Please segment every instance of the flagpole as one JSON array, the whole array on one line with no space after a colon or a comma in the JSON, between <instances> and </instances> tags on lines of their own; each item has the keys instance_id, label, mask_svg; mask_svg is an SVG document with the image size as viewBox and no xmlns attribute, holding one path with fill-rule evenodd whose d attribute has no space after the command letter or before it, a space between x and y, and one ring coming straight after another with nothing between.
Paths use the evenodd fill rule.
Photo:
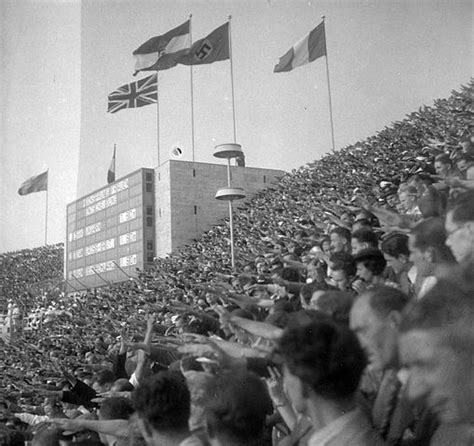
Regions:
<instances>
[{"instance_id":1,"label":"flagpole","mask_svg":"<svg viewBox=\"0 0 474 446\"><path fill-rule=\"evenodd\" d=\"M325 51L327 80L328 90L329 103L330 119L331 126L332 146L332 150L335 151L335 146L334 125L333 120L332 103L331 94L330 83L329 68L328 59L328 55L326 41L325 39L325 44L326 46ZM325 21L325 16L320 17L322 18L323 24ZM325 30L324 28L324 32L325 34Z\"/></svg>"},{"instance_id":2,"label":"flagpole","mask_svg":"<svg viewBox=\"0 0 474 446\"><path fill-rule=\"evenodd\" d=\"M44 244L47 245L47 236L48 216L48 204L49 184L49 167L47 171L48 172L47 179L48 177L48 182L46 190L45 209L45 240Z\"/></svg>"},{"instance_id":3,"label":"flagpole","mask_svg":"<svg viewBox=\"0 0 474 446\"><path fill-rule=\"evenodd\" d=\"M237 139L236 134L236 120L235 105L234 86L233 65L232 52L231 29L231 20L232 16L230 14L229 17L229 52L230 65L231 81L232 99L233 121L233 131L234 141L233 141L235 144Z\"/></svg>"},{"instance_id":4,"label":"flagpole","mask_svg":"<svg viewBox=\"0 0 474 446\"><path fill-rule=\"evenodd\" d=\"M195 159L195 138L194 115L194 100L193 77L193 66L191 63L190 68L190 82L191 104L191 122L192 144L192 160L194 163ZM190 35L190 44L192 47L192 14L189 15L190 25L189 29Z\"/></svg>"},{"instance_id":5,"label":"flagpole","mask_svg":"<svg viewBox=\"0 0 474 446\"><path fill-rule=\"evenodd\" d=\"M159 73L157 69L156 73L157 81L156 86L157 84L157 165L159 168L160 164L160 132L159 111L159 83L158 81Z\"/></svg>"}]
</instances>

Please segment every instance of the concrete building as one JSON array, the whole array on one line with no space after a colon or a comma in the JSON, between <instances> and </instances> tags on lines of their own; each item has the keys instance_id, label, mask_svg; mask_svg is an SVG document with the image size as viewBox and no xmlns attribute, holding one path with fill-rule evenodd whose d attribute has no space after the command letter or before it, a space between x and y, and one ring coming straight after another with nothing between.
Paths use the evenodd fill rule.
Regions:
<instances>
[{"instance_id":1,"label":"concrete building","mask_svg":"<svg viewBox=\"0 0 474 446\"><path fill-rule=\"evenodd\" d=\"M217 189L227 186L227 165L202 163L177 160L168 160L155 169L142 168L114 182L75 201L67 206L67 232L65 260L65 277L69 292L126 280L136 275L137 269L145 269L153 264L154 257L164 257L175 249L191 242L228 215L228 204L215 199ZM244 188L247 201L257 192L277 181L285 173L278 170L231 166L232 186Z\"/></svg>"}]
</instances>

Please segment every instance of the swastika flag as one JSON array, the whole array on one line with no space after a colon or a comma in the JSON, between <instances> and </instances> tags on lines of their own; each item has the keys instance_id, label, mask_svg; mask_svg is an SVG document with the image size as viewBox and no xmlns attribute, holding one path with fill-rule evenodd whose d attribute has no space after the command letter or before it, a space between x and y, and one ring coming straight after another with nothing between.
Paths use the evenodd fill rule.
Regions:
<instances>
[{"instance_id":1,"label":"swastika flag","mask_svg":"<svg viewBox=\"0 0 474 446\"><path fill-rule=\"evenodd\" d=\"M189 50L178 59L178 63L185 65L193 65L208 64L228 59L230 58L229 43L229 23L227 22L216 29L204 38L197 41L193 44Z\"/></svg>"}]
</instances>

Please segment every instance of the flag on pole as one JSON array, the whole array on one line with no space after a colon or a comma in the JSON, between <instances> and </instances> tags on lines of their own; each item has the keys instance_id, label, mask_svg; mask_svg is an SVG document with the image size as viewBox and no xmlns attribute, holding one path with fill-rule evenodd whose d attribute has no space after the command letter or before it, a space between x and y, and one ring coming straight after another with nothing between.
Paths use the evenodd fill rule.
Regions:
<instances>
[{"instance_id":1,"label":"flag on pole","mask_svg":"<svg viewBox=\"0 0 474 446\"><path fill-rule=\"evenodd\" d=\"M206 37L195 42L190 49L180 56L177 62L184 65L191 65L210 64L219 61L225 60L230 58L229 39L229 23L227 22L213 31Z\"/></svg>"},{"instance_id":2,"label":"flag on pole","mask_svg":"<svg viewBox=\"0 0 474 446\"><path fill-rule=\"evenodd\" d=\"M140 71L154 71L165 70L173 67L177 64L176 60L191 46L190 25L190 19L179 26L162 35L151 38L133 52L135 59L135 75Z\"/></svg>"},{"instance_id":3,"label":"flag on pole","mask_svg":"<svg viewBox=\"0 0 474 446\"><path fill-rule=\"evenodd\" d=\"M323 21L305 37L294 45L290 50L281 57L278 63L274 68L274 72L285 72L290 71L295 68L313 61L323 56L327 55L326 44L324 21Z\"/></svg>"},{"instance_id":4,"label":"flag on pole","mask_svg":"<svg viewBox=\"0 0 474 446\"><path fill-rule=\"evenodd\" d=\"M157 73L143 79L141 79L136 82L122 86L108 96L108 112L113 113L126 108L133 108L145 106L157 102Z\"/></svg>"},{"instance_id":5,"label":"flag on pole","mask_svg":"<svg viewBox=\"0 0 474 446\"><path fill-rule=\"evenodd\" d=\"M28 179L22 184L18 190L18 194L23 196L31 193L43 191L47 191L48 187L48 171L32 177Z\"/></svg>"},{"instance_id":6,"label":"flag on pole","mask_svg":"<svg viewBox=\"0 0 474 446\"><path fill-rule=\"evenodd\" d=\"M109 184L115 181L115 176L116 168L115 163L116 165L116 148L114 145L114 150L113 155L108 171L107 176L107 180L108 184Z\"/></svg>"}]
</instances>

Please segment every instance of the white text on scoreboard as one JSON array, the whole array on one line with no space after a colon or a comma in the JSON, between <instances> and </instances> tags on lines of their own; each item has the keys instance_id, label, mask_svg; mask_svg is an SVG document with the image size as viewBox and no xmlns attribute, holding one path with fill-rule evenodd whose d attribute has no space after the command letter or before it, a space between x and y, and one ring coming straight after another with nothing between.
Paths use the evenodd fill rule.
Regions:
<instances>
[{"instance_id":1,"label":"white text on scoreboard","mask_svg":"<svg viewBox=\"0 0 474 446\"><path fill-rule=\"evenodd\" d=\"M122 223L129 221L136 218L136 208L134 208L127 211L123 212L119 214L119 222Z\"/></svg>"}]
</instances>

